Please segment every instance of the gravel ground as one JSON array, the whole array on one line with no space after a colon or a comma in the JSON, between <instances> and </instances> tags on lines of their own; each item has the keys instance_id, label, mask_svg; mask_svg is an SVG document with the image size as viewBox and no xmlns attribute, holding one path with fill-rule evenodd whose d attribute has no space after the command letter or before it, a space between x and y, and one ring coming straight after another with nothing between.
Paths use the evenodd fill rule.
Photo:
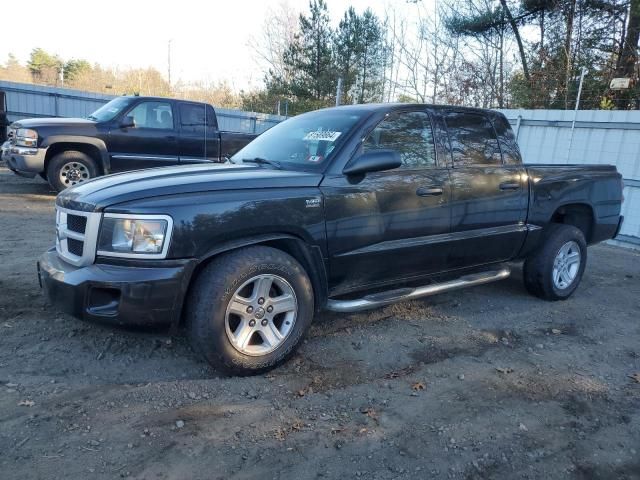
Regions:
<instances>
[{"instance_id":1,"label":"gravel ground","mask_svg":"<svg viewBox=\"0 0 640 480\"><path fill-rule=\"evenodd\" d=\"M358 314L348 315L324 314L317 319L305 343L290 362L266 375L250 378L226 378L195 357L183 336L169 337L166 332L116 330L81 322L47 306L37 284L34 261L54 240L53 195L44 181L21 179L0 167L0 476L4 479L101 479L124 478L151 479L355 478L532 479L640 479L640 253L608 246L593 246L581 287L569 301L548 303L526 295L518 267L507 281Z\"/></svg>"}]
</instances>

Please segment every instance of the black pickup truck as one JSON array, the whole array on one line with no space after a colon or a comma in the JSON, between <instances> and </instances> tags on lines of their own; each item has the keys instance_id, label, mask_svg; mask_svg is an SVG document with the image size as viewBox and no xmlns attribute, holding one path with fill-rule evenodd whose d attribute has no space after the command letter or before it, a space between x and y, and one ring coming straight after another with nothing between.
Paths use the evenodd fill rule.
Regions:
<instances>
[{"instance_id":1,"label":"black pickup truck","mask_svg":"<svg viewBox=\"0 0 640 480\"><path fill-rule=\"evenodd\" d=\"M579 285L587 260L587 245L615 237L621 225L622 179L614 166L523 166L515 138L504 116L493 111L441 106L383 104L350 106L321 110L294 117L270 129L235 155L229 164L157 169L99 178L66 190L56 198L56 246L39 258L38 276L50 299L79 318L122 324L167 323L177 327L183 319L194 348L213 364L240 374L271 368L293 353L319 309L351 312L506 278L511 273L505 262L524 259L524 284L531 293L547 300L566 300Z\"/></svg>"},{"instance_id":2,"label":"black pickup truck","mask_svg":"<svg viewBox=\"0 0 640 480\"><path fill-rule=\"evenodd\" d=\"M257 136L253 134L219 131L215 110L208 104L164 98L133 96L123 96L112 100L85 119L63 118L44 118L21 120L13 123L8 130L8 140L2 147L2 158L11 170L20 175L32 178L37 174L48 181L53 188L59 191L98 176L116 172L179 164L219 162L235 153Z\"/></svg>"}]
</instances>

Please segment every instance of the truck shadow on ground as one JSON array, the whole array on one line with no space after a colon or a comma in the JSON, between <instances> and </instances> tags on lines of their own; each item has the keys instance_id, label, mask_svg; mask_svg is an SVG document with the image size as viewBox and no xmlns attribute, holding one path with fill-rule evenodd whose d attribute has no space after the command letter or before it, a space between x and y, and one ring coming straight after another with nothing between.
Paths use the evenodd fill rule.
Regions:
<instances>
[{"instance_id":1,"label":"truck shadow on ground","mask_svg":"<svg viewBox=\"0 0 640 480\"><path fill-rule=\"evenodd\" d=\"M57 196L57 192L45 181L38 177L33 179L24 178L20 177L16 177L13 181L6 181L2 182L2 194L15 194L26 195L30 194L41 195L47 195L53 197ZM0 166L0 177L6 177L13 176L14 174Z\"/></svg>"}]
</instances>

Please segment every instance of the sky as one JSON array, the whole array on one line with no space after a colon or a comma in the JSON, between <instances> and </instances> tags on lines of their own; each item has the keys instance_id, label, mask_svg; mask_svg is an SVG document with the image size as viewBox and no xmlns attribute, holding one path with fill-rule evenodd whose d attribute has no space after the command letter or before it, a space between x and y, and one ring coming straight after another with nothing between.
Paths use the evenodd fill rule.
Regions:
<instances>
[{"instance_id":1,"label":"sky","mask_svg":"<svg viewBox=\"0 0 640 480\"><path fill-rule=\"evenodd\" d=\"M26 62L32 49L40 47L65 59L83 59L109 67L154 67L166 75L168 60L168 43L171 39L171 69L172 83L201 81L214 82L226 80L235 90L257 88L262 85L263 73L255 60L253 52L247 45L252 36L259 36L268 6L276 7L282 0L154 0L112 0L98 3L90 0L29 0L29 22L11 20L2 22L0 30L0 62L4 62L10 52L15 54L22 63ZM400 9L409 8L405 0L326 0L335 26L349 5L362 13L368 6L381 17L389 4ZM308 0L287 0L288 4L300 11L308 11Z\"/></svg>"}]
</instances>

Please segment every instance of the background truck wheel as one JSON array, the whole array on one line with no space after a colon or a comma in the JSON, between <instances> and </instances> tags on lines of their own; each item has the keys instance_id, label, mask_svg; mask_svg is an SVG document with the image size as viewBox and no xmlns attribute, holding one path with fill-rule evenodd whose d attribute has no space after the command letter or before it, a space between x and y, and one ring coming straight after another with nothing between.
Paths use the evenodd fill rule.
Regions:
<instances>
[{"instance_id":1,"label":"background truck wheel","mask_svg":"<svg viewBox=\"0 0 640 480\"><path fill-rule=\"evenodd\" d=\"M66 151L56 155L51 159L47 168L47 178L52 188L60 192L69 187L96 177L98 173L98 169L94 160L83 152L75 151Z\"/></svg>"},{"instance_id":2,"label":"background truck wheel","mask_svg":"<svg viewBox=\"0 0 640 480\"><path fill-rule=\"evenodd\" d=\"M188 333L193 348L215 367L220 368L229 373L242 375L258 373L273 368L288 358L296 349L311 323L314 312L314 297L311 283L302 266L290 255L271 247L255 246L235 251L215 259L202 270L191 289L186 306L186 318Z\"/></svg>"},{"instance_id":3,"label":"background truck wheel","mask_svg":"<svg viewBox=\"0 0 640 480\"><path fill-rule=\"evenodd\" d=\"M544 239L541 247L525 260L523 270L523 276L526 289L532 294L547 300L565 300L575 291L581 280L587 261L587 247L583 232L574 226L561 224L550 224L546 230Z\"/></svg>"}]
</instances>

